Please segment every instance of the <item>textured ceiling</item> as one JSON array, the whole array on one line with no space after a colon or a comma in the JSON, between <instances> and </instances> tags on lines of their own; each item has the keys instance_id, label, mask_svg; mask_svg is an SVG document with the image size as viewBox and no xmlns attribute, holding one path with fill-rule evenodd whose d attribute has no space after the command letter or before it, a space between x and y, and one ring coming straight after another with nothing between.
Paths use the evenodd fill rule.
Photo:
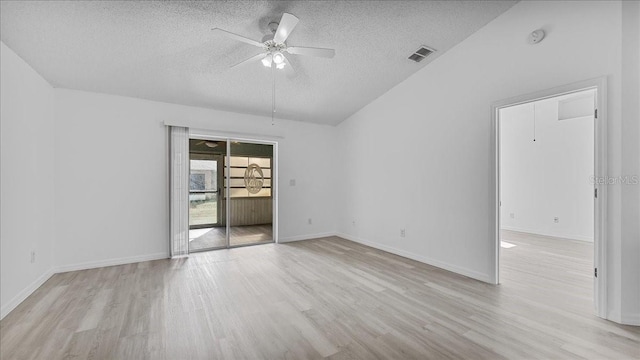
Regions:
<instances>
[{"instance_id":1,"label":"textured ceiling","mask_svg":"<svg viewBox=\"0 0 640 360\"><path fill-rule=\"evenodd\" d=\"M301 20L286 43L291 46L327 47L336 49L336 58L328 59L288 55L295 74L278 72L276 78L277 117L318 123L337 124L418 70L512 6L514 1L219 1L214 2L82 1L2 1L0 6L1 22L0 34L3 41L56 87L75 89L128 96L166 102L269 116L271 108L271 71L258 62L231 69L229 66L260 52L258 48L210 32L215 26L259 41L268 32L266 24L280 18L283 12L293 13ZM419 64L406 59L422 44L439 50Z\"/></svg>"}]
</instances>

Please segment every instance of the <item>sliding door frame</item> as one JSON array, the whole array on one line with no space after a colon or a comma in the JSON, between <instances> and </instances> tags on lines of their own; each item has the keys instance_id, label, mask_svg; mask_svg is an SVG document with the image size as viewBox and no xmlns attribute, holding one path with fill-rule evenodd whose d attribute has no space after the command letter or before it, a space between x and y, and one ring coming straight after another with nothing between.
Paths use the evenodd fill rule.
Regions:
<instances>
[{"instance_id":1,"label":"sliding door frame","mask_svg":"<svg viewBox=\"0 0 640 360\"><path fill-rule=\"evenodd\" d=\"M214 132L197 129L189 129L189 139L207 140L216 141L226 141L226 156L231 156L231 141L238 142L266 145L273 145L273 152L271 174L272 219L272 231L273 243L279 243L278 230L278 198L279 194L278 181L278 173L279 169L278 158L278 141L255 138L247 138L240 136L236 137L232 136L218 135ZM215 249L233 248L257 245L265 244L265 242L250 244L230 245L231 235L230 231L231 227L230 210L230 183L230 160L223 165L227 172L224 178L227 182L227 186L223 185L225 201L225 205L226 247L220 247Z\"/></svg>"}]
</instances>

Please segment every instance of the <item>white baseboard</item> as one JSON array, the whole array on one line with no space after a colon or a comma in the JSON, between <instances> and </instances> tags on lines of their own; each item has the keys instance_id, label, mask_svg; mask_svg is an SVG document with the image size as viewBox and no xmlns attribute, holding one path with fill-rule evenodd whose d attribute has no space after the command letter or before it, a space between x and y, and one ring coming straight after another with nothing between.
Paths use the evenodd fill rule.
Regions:
<instances>
[{"instance_id":1,"label":"white baseboard","mask_svg":"<svg viewBox=\"0 0 640 360\"><path fill-rule=\"evenodd\" d=\"M486 274L480 273L469 269L443 262L427 257L396 248L362 239L349 235L341 233L337 233L336 235L345 239L352 241L394 254L430 265L465 276L484 282L494 284L493 278Z\"/></svg>"},{"instance_id":2,"label":"white baseboard","mask_svg":"<svg viewBox=\"0 0 640 360\"><path fill-rule=\"evenodd\" d=\"M535 235L539 235L553 237L562 239L575 240L583 241L588 242L594 242L593 238L591 237L579 235L571 235L555 234L547 233L529 229L506 226L502 225L501 228L503 230L507 230L526 233Z\"/></svg>"},{"instance_id":3,"label":"white baseboard","mask_svg":"<svg viewBox=\"0 0 640 360\"><path fill-rule=\"evenodd\" d=\"M12 311L29 296L34 292L48 280L55 273L53 267L44 273L29 285L25 288L6 304L3 305L0 309L0 320L4 318L8 314Z\"/></svg>"},{"instance_id":4,"label":"white baseboard","mask_svg":"<svg viewBox=\"0 0 640 360\"><path fill-rule=\"evenodd\" d=\"M622 315L620 323L622 324L629 325L640 326L640 314L636 313L632 314L627 313Z\"/></svg>"},{"instance_id":5,"label":"white baseboard","mask_svg":"<svg viewBox=\"0 0 640 360\"><path fill-rule=\"evenodd\" d=\"M280 238L278 242L280 243L284 243L297 241L314 239L319 238L334 236L336 236L336 232L323 232L325 233L310 234L295 236L283 238Z\"/></svg>"},{"instance_id":6,"label":"white baseboard","mask_svg":"<svg viewBox=\"0 0 640 360\"><path fill-rule=\"evenodd\" d=\"M168 253L164 252L163 253L159 253L128 257L95 261L55 267L55 273L61 273L73 271L91 269L110 266L121 265L162 259L166 259L170 257Z\"/></svg>"},{"instance_id":7,"label":"white baseboard","mask_svg":"<svg viewBox=\"0 0 640 360\"><path fill-rule=\"evenodd\" d=\"M1 320L41 286L52 276L57 273L97 268L102 267L119 265L170 258L168 253L158 253L153 254L81 263L56 267L48 270L39 277L7 303L0 308L0 320ZM492 278L486 274L479 273L475 271L429 258L385 245L365 240L349 235L342 233L327 232L323 233L303 235L280 239L280 243L314 239L332 236L336 236L384 251L417 261L488 283L493 283ZM619 313L609 314L609 319L615 322L628 325L640 325L640 314L625 314L621 317Z\"/></svg>"},{"instance_id":8,"label":"white baseboard","mask_svg":"<svg viewBox=\"0 0 640 360\"><path fill-rule=\"evenodd\" d=\"M130 257L111 259L60 266L51 268L23 290L6 304L0 308L0 320L8 314L14 309L43 284L54 274L80 270L134 263L169 258L168 253L155 253L157 254L152 254Z\"/></svg>"}]
</instances>

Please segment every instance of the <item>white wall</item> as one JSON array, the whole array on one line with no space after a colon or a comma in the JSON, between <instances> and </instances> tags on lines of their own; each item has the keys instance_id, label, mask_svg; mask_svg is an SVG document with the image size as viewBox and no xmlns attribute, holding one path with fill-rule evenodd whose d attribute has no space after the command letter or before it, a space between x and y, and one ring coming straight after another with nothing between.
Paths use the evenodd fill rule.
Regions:
<instances>
[{"instance_id":1,"label":"white wall","mask_svg":"<svg viewBox=\"0 0 640 360\"><path fill-rule=\"evenodd\" d=\"M3 43L0 42L0 116L1 152L0 172L1 176L0 259L0 318L3 317L40 285L49 278L53 266L52 249L55 233L55 225L53 220L54 202L53 88L45 80ZM31 264L31 250L36 252L35 262Z\"/></svg>"},{"instance_id":2,"label":"white wall","mask_svg":"<svg viewBox=\"0 0 640 360\"><path fill-rule=\"evenodd\" d=\"M168 257L168 188L167 131L163 121L185 121L193 127L214 128L223 132L239 132L283 137L279 142L279 169L280 183L279 206L279 234L281 242L330 234L335 232L334 160L336 127L277 120L273 127L269 118L245 115L116 96L61 89L55 89L56 111L56 227L57 242L55 250L56 264L61 271L102 265ZM296 187L289 186L289 179L296 179ZM313 225L307 223L308 217L313 219Z\"/></svg>"},{"instance_id":3,"label":"white wall","mask_svg":"<svg viewBox=\"0 0 640 360\"><path fill-rule=\"evenodd\" d=\"M342 161L339 172L344 179L340 194L342 198L339 231L349 238L412 257L486 281L495 279L494 152L490 109L492 102L601 76L608 77L608 140L609 174L616 177L622 172L621 161L623 151L637 151L638 133L627 134L629 141L621 142L621 34L621 2L552 2L524 1L517 4L483 28L339 125L339 143ZM609 282L608 311L610 319L625 321L622 316L635 316L635 310L628 313L622 302L622 289L635 288L634 280L640 272L640 259L629 256L623 269L616 266L630 245L622 242L620 185L611 185L608 190L608 269L603 269ZM541 43L532 46L526 43L527 34L538 28L544 28L548 35ZM640 298L635 290L625 295L625 302L639 304ZM406 238L400 238L400 227L406 227ZM638 218L637 207L630 216Z\"/></svg>"},{"instance_id":4,"label":"white wall","mask_svg":"<svg viewBox=\"0 0 640 360\"><path fill-rule=\"evenodd\" d=\"M593 114L595 94L592 90L578 94L573 94L500 109L501 156L501 228L506 229L570 239L593 241L594 229L594 186L592 177L594 173L594 120L592 115L559 120L558 103L563 100L579 99L571 102L585 108L578 115Z\"/></svg>"},{"instance_id":5,"label":"white wall","mask_svg":"<svg viewBox=\"0 0 640 360\"><path fill-rule=\"evenodd\" d=\"M622 87L621 91L622 99L622 169L620 174L624 176L635 176L640 179L640 11L640 1L627 1L622 3ZM638 265L640 257L640 184L632 183L621 183L622 215L622 245L620 269L623 295L620 318L630 323L640 325L640 269Z\"/></svg>"}]
</instances>

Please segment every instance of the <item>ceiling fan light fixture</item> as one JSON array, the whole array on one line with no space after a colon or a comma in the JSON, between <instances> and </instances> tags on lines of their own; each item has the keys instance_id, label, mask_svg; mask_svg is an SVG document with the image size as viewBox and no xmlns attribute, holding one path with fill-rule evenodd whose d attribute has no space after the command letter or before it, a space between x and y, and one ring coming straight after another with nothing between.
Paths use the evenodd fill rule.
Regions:
<instances>
[{"instance_id":1,"label":"ceiling fan light fixture","mask_svg":"<svg viewBox=\"0 0 640 360\"><path fill-rule=\"evenodd\" d=\"M285 67L286 63L284 62L281 63L276 65L276 68L281 70L282 69Z\"/></svg>"},{"instance_id":2,"label":"ceiling fan light fixture","mask_svg":"<svg viewBox=\"0 0 640 360\"><path fill-rule=\"evenodd\" d=\"M275 52L272 57L273 57L273 62L274 62L278 65L284 62L284 56L282 53L278 51L279 52Z\"/></svg>"},{"instance_id":3,"label":"ceiling fan light fixture","mask_svg":"<svg viewBox=\"0 0 640 360\"><path fill-rule=\"evenodd\" d=\"M268 54L261 60L263 65L266 67L271 67L272 59L272 55L270 54Z\"/></svg>"}]
</instances>

